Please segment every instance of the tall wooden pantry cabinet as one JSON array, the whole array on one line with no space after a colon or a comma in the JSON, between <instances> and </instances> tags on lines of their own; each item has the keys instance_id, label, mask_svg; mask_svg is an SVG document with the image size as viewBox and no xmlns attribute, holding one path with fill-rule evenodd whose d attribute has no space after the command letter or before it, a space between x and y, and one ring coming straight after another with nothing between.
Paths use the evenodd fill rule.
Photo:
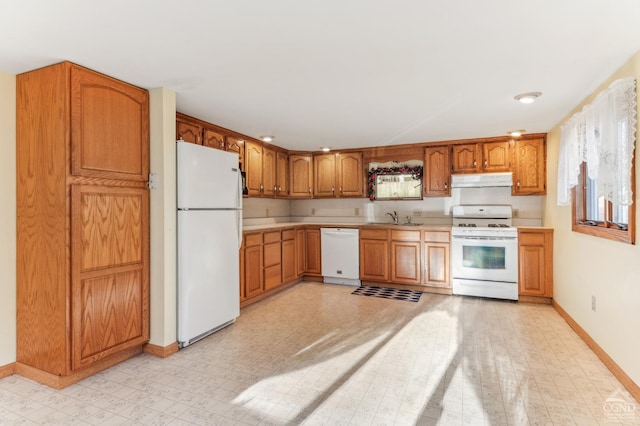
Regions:
<instances>
[{"instance_id":1,"label":"tall wooden pantry cabinet","mask_svg":"<svg viewBox=\"0 0 640 426\"><path fill-rule=\"evenodd\" d=\"M149 335L149 196L146 184L149 171L149 92L68 62L17 75L17 373L56 388L61 388L140 352Z\"/></svg>"}]
</instances>

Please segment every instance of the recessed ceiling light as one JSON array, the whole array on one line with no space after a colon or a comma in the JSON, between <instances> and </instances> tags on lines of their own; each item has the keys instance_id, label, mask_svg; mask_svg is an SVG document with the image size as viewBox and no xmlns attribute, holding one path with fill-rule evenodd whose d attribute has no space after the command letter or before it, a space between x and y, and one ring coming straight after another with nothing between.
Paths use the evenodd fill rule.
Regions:
<instances>
[{"instance_id":1,"label":"recessed ceiling light","mask_svg":"<svg viewBox=\"0 0 640 426\"><path fill-rule=\"evenodd\" d=\"M260 139L265 142L270 142L274 140L275 138L274 136L264 135L265 136L260 136Z\"/></svg>"},{"instance_id":2,"label":"recessed ceiling light","mask_svg":"<svg viewBox=\"0 0 640 426\"><path fill-rule=\"evenodd\" d=\"M514 137L519 137L526 132L524 131L526 130L522 129L520 130L515 130L506 132L511 136Z\"/></svg>"},{"instance_id":3,"label":"recessed ceiling light","mask_svg":"<svg viewBox=\"0 0 640 426\"><path fill-rule=\"evenodd\" d=\"M321 148L323 152L328 152L332 149L329 147L323 147Z\"/></svg>"},{"instance_id":4,"label":"recessed ceiling light","mask_svg":"<svg viewBox=\"0 0 640 426\"><path fill-rule=\"evenodd\" d=\"M528 104L529 103L533 103L536 99L542 95L542 93L540 92L530 92L521 94L515 96L514 99L522 103Z\"/></svg>"}]
</instances>

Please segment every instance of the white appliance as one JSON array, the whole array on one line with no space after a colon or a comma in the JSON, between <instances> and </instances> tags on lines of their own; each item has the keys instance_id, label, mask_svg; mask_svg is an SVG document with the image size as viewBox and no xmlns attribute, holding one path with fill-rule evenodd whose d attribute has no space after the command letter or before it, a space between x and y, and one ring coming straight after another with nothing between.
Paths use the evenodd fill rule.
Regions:
<instances>
[{"instance_id":1,"label":"white appliance","mask_svg":"<svg viewBox=\"0 0 640 426\"><path fill-rule=\"evenodd\" d=\"M518 300L518 264L517 229L512 227L512 208L507 205L462 205L453 207L452 250L451 256L452 266L452 294L513 300Z\"/></svg>"},{"instance_id":2,"label":"white appliance","mask_svg":"<svg viewBox=\"0 0 640 426\"><path fill-rule=\"evenodd\" d=\"M184 347L234 322L239 315L239 254L242 232L242 184L237 154L223 151L182 141L177 141L177 197L178 303L177 310L178 318L178 342L180 347Z\"/></svg>"},{"instance_id":3,"label":"white appliance","mask_svg":"<svg viewBox=\"0 0 640 426\"><path fill-rule=\"evenodd\" d=\"M494 187L510 187L513 185L511 172L501 172L497 173L482 173L460 174L455 174L451 176L451 188L471 188Z\"/></svg>"},{"instance_id":4,"label":"white appliance","mask_svg":"<svg viewBox=\"0 0 640 426\"><path fill-rule=\"evenodd\" d=\"M321 269L324 283L351 285L358 286L361 284L359 274L359 230L350 228L321 228Z\"/></svg>"}]
</instances>

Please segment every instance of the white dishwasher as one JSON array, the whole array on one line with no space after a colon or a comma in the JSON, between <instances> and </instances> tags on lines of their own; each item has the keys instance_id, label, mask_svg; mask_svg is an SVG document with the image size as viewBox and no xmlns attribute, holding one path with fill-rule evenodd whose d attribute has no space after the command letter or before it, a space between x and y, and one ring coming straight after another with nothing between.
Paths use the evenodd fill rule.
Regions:
<instances>
[{"instance_id":1,"label":"white dishwasher","mask_svg":"<svg viewBox=\"0 0 640 426\"><path fill-rule=\"evenodd\" d=\"M348 228L321 228L321 266L324 283L352 285L356 286L360 286L359 271L359 230Z\"/></svg>"}]
</instances>

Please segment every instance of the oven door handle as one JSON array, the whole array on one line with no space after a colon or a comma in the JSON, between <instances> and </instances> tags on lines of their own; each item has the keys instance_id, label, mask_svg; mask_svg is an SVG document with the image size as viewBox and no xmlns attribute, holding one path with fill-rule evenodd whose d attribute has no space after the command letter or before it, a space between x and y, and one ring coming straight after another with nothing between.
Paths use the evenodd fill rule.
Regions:
<instances>
[{"instance_id":1,"label":"oven door handle","mask_svg":"<svg viewBox=\"0 0 640 426\"><path fill-rule=\"evenodd\" d=\"M517 240L517 237L501 237L503 236L498 237L476 236L452 236L452 239L461 240Z\"/></svg>"}]
</instances>

